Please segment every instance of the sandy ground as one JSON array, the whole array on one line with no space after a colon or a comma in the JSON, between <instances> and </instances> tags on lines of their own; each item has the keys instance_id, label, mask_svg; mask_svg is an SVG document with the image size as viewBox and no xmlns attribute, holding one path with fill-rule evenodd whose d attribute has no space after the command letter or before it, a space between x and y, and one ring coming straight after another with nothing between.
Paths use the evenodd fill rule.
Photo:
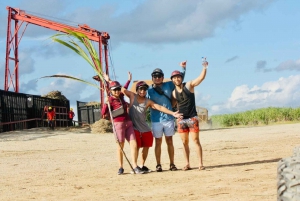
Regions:
<instances>
[{"instance_id":1,"label":"sandy ground","mask_svg":"<svg viewBox=\"0 0 300 201\"><path fill-rule=\"evenodd\" d=\"M88 130L60 131L49 131L42 129L34 129L16 132L0 133L0 200L114 200L192 200L233 201L237 200L248 201L275 201L277 194L277 163L281 158L290 157L293 153L293 148L300 145L300 123L280 125L244 128L208 130L201 131L201 141L204 152L204 164L208 168L204 171L198 171L197 160L193 144L191 144L191 165L193 169L189 171L168 171L169 162L165 142L163 146L162 164L164 171L160 173L154 172L142 175L130 175L130 168L125 160L125 175L117 175L118 166L116 159L116 145L112 134L90 134ZM181 140L178 134L174 136L175 154L175 161L178 168L184 166ZM153 147L151 148L146 166L152 169L156 166ZM130 159L129 147L127 143L124 149Z\"/></svg>"}]
</instances>

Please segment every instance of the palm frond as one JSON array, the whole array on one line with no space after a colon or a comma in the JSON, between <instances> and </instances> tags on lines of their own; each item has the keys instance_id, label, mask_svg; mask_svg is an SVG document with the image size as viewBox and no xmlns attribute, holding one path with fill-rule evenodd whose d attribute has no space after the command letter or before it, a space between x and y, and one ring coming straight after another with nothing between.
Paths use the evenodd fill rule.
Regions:
<instances>
[{"instance_id":1,"label":"palm frond","mask_svg":"<svg viewBox=\"0 0 300 201\"><path fill-rule=\"evenodd\" d=\"M100 86L97 85L87 81L83 80L82 79L67 75L49 75L51 76L46 76L40 77L37 81L40 79L47 78L65 78L81 82L95 87L99 89L101 89Z\"/></svg>"},{"instance_id":2,"label":"palm frond","mask_svg":"<svg viewBox=\"0 0 300 201\"><path fill-rule=\"evenodd\" d=\"M67 29L64 30L68 33L63 34L59 33L52 36L51 39L55 42L57 42L69 48L79 55L89 63L93 68L95 72L99 77L101 81L104 81L103 77L102 73L103 74L100 61L99 56L97 52L93 46L91 42L86 35L81 33L77 32ZM64 37L65 38L70 38L67 40L59 39ZM82 47L83 45L84 49Z\"/></svg>"}]
</instances>

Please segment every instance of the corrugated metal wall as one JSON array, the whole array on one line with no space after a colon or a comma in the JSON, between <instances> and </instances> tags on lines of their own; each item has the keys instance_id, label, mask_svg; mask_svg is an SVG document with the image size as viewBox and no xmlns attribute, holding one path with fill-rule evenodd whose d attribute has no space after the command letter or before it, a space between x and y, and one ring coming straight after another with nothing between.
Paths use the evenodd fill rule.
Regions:
<instances>
[{"instance_id":1,"label":"corrugated metal wall","mask_svg":"<svg viewBox=\"0 0 300 201\"><path fill-rule=\"evenodd\" d=\"M83 102L77 101L77 108L78 118L78 122L83 123L93 124L95 122L99 120L100 120L101 116L101 112L100 105L94 105L86 106L87 102Z\"/></svg>"}]
</instances>

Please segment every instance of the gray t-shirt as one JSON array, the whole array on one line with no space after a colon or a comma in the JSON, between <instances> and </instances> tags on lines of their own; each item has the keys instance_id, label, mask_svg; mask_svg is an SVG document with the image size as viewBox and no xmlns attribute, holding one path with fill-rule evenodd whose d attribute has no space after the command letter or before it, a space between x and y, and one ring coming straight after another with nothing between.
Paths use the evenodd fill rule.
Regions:
<instances>
[{"instance_id":1,"label":"gray t-shirt","mask_svg":"<svg viewBox=\"0 0 300 201\"><path fill-rule=\"evenodd\" d=\"M129 110L129 115L133 123L134 129L139 131L140 132L147 132L151 131L151 129L147 123L146 120L146 107L148 99L146 98L144 102L142 103L138 103L137 98L138 95L135 95L133 103Z\"/></svg>"}]
</instances>

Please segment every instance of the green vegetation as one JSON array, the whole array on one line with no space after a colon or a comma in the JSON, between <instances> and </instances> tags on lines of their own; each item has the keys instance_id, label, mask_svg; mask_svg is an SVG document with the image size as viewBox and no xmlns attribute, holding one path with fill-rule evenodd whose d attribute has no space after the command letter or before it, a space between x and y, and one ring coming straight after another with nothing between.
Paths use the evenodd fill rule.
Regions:
<instances>
[{"instance_id":1,"label":"green vegetation","mask_svg":"<svg viewBox=\"0 0 300 201\"><path fill-rule=\"evenodd\" d=\"M264 108L253 110L238 113L219 115L215 115L211 116L212 124L213 122L213 127L221 127L244 126L267 125L269 124L287 122L291 121L292 122L300 121L300 108L287 108L267 107L269 108Z\"/></svg>"},{"instance_id":2,"label":"green vegetation","mask_svg":"<svg viewBox=\"0 0 300 201\"><path fill-rule=\"evenodd\" d=\"M52 36L51 38L53 41L58 43L68 48L73 51L85 60L87 61L87 63L91 66L101 82L104 82L104 78L98 53L97 52L93 46L91 42L86 35L78 32L66 29L65 28L66 33L59 33ZM65 78L70 79L88 84L97 88L100 89L100 88L99 84L95 84L91 82L86 81L79 78L74 77L67 75L49 75L51 76L46 76L39 78Z\"/></svg>"}]
</instances>

